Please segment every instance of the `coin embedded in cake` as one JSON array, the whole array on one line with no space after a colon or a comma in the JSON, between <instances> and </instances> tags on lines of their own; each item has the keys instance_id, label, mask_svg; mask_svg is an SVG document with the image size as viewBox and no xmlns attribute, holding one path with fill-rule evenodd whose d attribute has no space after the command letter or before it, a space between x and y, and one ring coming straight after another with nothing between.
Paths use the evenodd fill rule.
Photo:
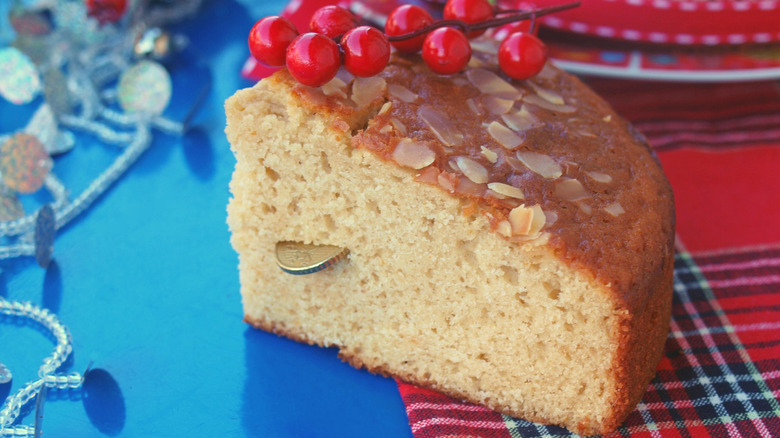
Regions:
<instances>
[{"instance_id":1,"label":"coin embedded in cake","mask_svg":"<svg viewBox=\"0 0 780 438\"><path fill-rule=\"evenodd\" d=\"M313 273L327 268L345 258L349 251L349 249L331 245L325 245L305 244L300 242L286 241L276 243L276 255L277 263L281 269L288 273L296 275L301 275Z\"/></svg>"}]
</instances>

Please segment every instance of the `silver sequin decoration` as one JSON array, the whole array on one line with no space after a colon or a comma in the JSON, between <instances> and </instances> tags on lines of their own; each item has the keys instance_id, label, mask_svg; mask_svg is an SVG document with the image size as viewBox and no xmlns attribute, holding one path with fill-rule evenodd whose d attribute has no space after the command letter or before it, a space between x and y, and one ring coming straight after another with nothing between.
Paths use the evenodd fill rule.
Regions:
<instances>
[{"instance_id":1,"label":"silver sequin decoration","mask_svg":"<svg viewBox=\"0 0 780 438\"><path fill-rule=\"evenodd\" d=\"M13 377L11 372L4 364L0 363L0 384L4 384L9 383L12 379Z\"/></svg>"},{"instance_id":2,"label":"silver sequin decoration","mask_svg":"<svg viewBox=\"0 0 780 438\"><path fill-rule=\"evenodd\" d=\"M6 99L15 104L26 104L33 100L41 90L41 83L38 72L30 59L23 53L15 47L8 47L0 49L0 94Z\"/></svg>"},{"instance_id":3,"label":"silver sequin decoration","mask_svg":"<svg viewBox=\"0 0 780 438\"><path fill-rule=\"evenodd\" d=\"M168 105L171 97L172 87L170 75L159 63L153 61L145 60L134 65L121 76L118 91L118 99L121 106L128 113L142 113L150 115L160 115Z\"/></svg>"}]
</instances>

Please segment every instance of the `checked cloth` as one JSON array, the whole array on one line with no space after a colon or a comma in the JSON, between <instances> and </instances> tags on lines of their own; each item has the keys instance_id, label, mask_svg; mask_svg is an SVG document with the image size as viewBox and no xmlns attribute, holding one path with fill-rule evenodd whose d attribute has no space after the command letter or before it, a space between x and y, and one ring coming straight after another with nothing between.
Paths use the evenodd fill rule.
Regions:
<instances>
[{"instance_id":1,"label":"checked cloth","mask_svg":"<svg viewBox=\"0 0 780 438\"><path fill-rule=\"evenodd\" d=\"M658 155L675 193L677 216L677 241L672 318L664 356L641 402L612 437L780 437L780 237L780 82L773 81L721 84L672 83L598 79L584 79L644 134ZM569 437L574 435L561 427L545 426L517 419L398 381L414 438L497 437ZM301 28L307 26L310 15L318 8L336 0L315 0L305 2L291 1L281 13ZM242 73L256 80L273 72L250 59ZM362 1L388 11L401 2L393 0Z\"/></svg>"},{"instance_id":2,"label":"checked cloth","mask_svg":"<svg viewBox=\"0 0 780 438\"><path fill-rule=\"evenodd\" d=\"M612 436L653 437L780 437L780 235L780 82L765 82L738 84L687 84L649 83L598 79L587 82L646 135L659 157L676 193L678 248L675 260L674 297L670 333L665 346L665 355L641 402ZM398 381L415 438L454 437L565 437L576 436L561 427L544 426L513 418Z\"/></svg>"}]
</instances>

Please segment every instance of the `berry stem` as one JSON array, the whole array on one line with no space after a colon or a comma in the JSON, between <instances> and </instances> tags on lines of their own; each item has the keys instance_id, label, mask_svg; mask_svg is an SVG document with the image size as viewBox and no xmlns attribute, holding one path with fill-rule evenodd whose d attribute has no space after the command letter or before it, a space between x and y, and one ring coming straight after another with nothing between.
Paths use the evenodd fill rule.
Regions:
<instances>
[{"instance_id":1,"label":"berry stem","mask_svg":"<svg viewBox=\"0 0 780 438\"><path fill-rule=\"evenodd\" d=\"M565 10L571 9L580 6L580 1L560 5L532 10L521 10L499 11L497 13L508 13L513 14L477 23L470 24L460 20L440 20L410 33L387 37L390 42L407 40L427 33L441 27L455 27L460 29L465 33L482 30L507 24L517 21L538 17Z\"/></svg>"}]
</instances>

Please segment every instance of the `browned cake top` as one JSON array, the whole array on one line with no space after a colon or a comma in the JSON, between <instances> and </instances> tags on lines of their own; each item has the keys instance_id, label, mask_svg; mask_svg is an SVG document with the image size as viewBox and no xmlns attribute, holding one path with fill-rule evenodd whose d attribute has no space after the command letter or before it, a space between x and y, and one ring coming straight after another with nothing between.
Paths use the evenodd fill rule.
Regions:
<instances>
[{"instance_id":1,"label":"browned cake top","mask_svg":"<svg viewBox=\"0 0 780 438\"><path fill-rule=\"evenodd\" d=\"M442 76L432 73L418 57L393 56L391 63L379 77L356 79L342 75L319 90L297 85L296 92L307 104L339 113L354 132L353 145L370 150L383 160L414 169L419 182L435 185L454 195L470 200L462 213L486 215L494 231L516 242L546 242L562 258L574 266L586 269L612 288L632 308L646 298L633 295L659 269L672 244L674 220L672 192L660 168L643 139L602 100L573 77L548 65L539 75L528 81L513 81L502 75L495 65L495 45L484 41L472 43L475 51L467 70L456 75Z\"/></svg>"}]
</instances>

